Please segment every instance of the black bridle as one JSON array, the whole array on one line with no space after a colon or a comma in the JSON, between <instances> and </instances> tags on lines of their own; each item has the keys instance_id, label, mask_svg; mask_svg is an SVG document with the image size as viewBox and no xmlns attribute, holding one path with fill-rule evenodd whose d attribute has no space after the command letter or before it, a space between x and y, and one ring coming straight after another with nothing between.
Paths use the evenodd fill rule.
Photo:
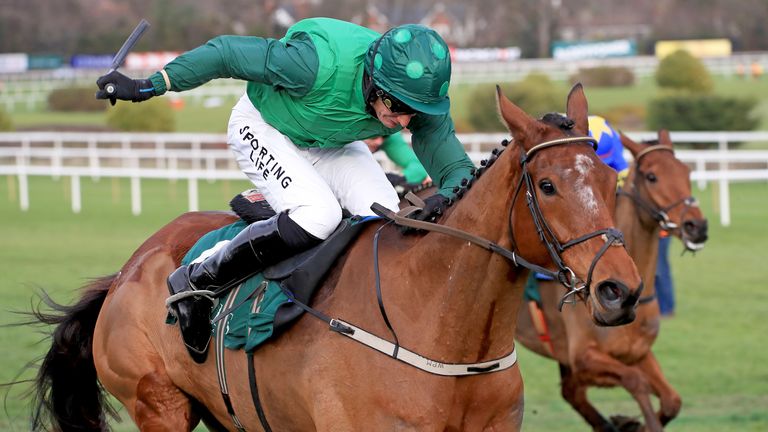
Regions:
<instances>
[{"instance_id":1,"label":"black bridle","mask_svg":"<svg viewBox=\"0 0 768 432\"><path fill-rule=\"evenodd\" d=\"M623 234L615 228L604 228L562 243L556 237L543 215L535 192L534 183L528 168L528 162L541 150L558 145L579 142L591 143L595 150L598 142L592 137L586 137L568 137L545 142L537 145L522 154L521 159L522 172L509 211L508 219L510 240L515 245L512 228L512 213L518 196L524 184L526 189L525 196L527 205L531 214L538 236L546 248L557 269L556 273L546 269L526 267L556 279L569 290L559 302L558 308L560 311L565 303L574 303L578 300L568 298L579 295L584 299L584 293L588 292L592 279L594 269L597 263L612 245L623 246L624 242ZM581 281L570 267L566 265L561 255L566 249L598 236L602 236L604 243L592 261L588 270L586 281Z\"/></svg>"},{"instance_id":2,"label":"black bridle","mask_svg":"<svg viewBox=\"0 0 768 432\"><path fill-rule=\"evenodd\" d=\"M628 197L641 209L650 215L659 225L663 230L670 231L680 229L681 234L684 238L687 234L680 226L669 219L669 212L679 206L683 205L680 221L684 220L684 217L690 208L699 206L697 200L692 196L685 197L665 207L661 207L641 197L639 193L640 186L639 179L644 178L645 174L640 168L640 164L641 158L650 152L664 150L674 152L672 148L661 145L653 145L640 152L635 158L635 169L636 173L633 182L633 190L628 192L619 187L617 190L617 195Z\"/></svg>"},{"instance_id":3,"label":"black bridle","mask_svg":"<svg viewBox=\"0 0 768 432\"><path fill-rule=\"evenodd\" d=\"M591 143L594 149L598 144L594 138L586 136L584 137L568 137L544 142L533 147L522 155L521 160L522 173L509 208L508 218L510 242L513 250L507 249L492 241L449 226L413 219L406 216L423 208L423 202L416 196L406 196L410 201L419 204L419 206L409 206L396 213L376 203L371 206L372 210L380 216L402 226L440 233L461 239L507 258L516 266L520 266L532 271L544 274L557 280L568 289L559 304L560 310L565 303L574 303L578 300L569 300L569 297L578 295L583 299L591 284L593 271L598 261L612 245L623 246L623 234L615 228L604 228L562 243L556 237L544 217L535 194L534 184L528 169L528 163L535 154L546 148L570 143L583 142ZM512 213L518 196L524 185L526 189L526 201L540 239L547 249L558 270L553 271L530 262L515 252L516 246L512 229ZM590 265L586 281L581 281L572 269L566 265L561 255L566 249L598 236L602 236L605 243L598 252ZM374 252L374 263L378 261L376 252Z\"/></svg>"}]
</instances>

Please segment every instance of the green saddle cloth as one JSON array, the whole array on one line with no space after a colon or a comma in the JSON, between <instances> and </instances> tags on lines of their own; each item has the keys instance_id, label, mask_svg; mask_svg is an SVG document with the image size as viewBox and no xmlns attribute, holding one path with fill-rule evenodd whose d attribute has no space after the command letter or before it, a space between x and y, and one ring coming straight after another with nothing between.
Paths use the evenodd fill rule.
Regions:
<instances>
[{"instance_id":1,"label":"green saddle cloth","mask_svg":"<svg viewBox=\"0 0 768 432\"><path fill-rule=\"evenodd\" d=\"M289 298L282 290L277 282L265 279L260 272L244 282L219 299L218 306L214 308L211 318L217 317L224 309L224 305L229 303L237 307L229 314L224 335L224 346L229 349L236 350L243 349L247 352L251 352L273 335L275 313L280 305L290 302ZM231 240L248 225L243 221L239 221L214 231L207 233L191 248L182 261L182 265L187 265L206 251L222 241ZM215 338L217 332L217 327L226 320L222 319L214 323L213 334ZM229 302L231 296L235 296L234 301Z\"/></svg>"}]
</instances>

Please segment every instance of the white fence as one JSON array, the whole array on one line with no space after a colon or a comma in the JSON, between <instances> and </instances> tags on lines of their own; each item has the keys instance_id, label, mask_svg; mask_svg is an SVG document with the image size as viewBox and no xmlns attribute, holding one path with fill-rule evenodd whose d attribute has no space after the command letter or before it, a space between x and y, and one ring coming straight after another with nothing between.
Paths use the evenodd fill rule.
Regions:
<instances>
[{"instance_id":1,"label":"white fence","mask_svg":"<svg viewBox=\"0 0 768 432\"><path fill-rule=\"evenodd\" d=\"M80 177L114 177L130 179L132 212L137 215L141 213L141 179L179 179L188 181L189 210L198 210L198 181L240 180L244 179L225 143L225 135L215 134L69 133L39 132L35 133L0 133L0 175L17 176L20 206L24 211L29 208L28 176L70 177L71 181L72 210L78 213L81 209ZM676 156L693 167L692 178L702 190L710 180L718 182L720 217L722 226L730 226L730 208L729 183L736 181L768 181L768 150L731 150L728 143L753 141L768 142L768 132L672 132L672 139L677 142L702 142L717 146L718 150L678 150ZM471 159L477 164L508 135L504 134L466 134L458 137L466 147ZM655 132L627 133L636 140L655 138ZM377 157L386 169L394 169L391 162L378 152Z\"/></svg>"}]
</instances>

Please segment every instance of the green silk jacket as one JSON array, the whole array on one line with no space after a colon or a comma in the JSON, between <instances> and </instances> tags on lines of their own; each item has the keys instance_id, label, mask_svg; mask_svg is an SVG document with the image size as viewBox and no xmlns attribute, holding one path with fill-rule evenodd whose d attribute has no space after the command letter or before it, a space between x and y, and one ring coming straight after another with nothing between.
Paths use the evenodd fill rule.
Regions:
<instances>
[{"instance_id":1,"label":"green silk jacket","mask_svg":"<svg viewBox=\"0 0 768 432\"><path fill-rule=\"evenodd\" d=\"M266 121L301 147L340 147L353 141L378 136L389 136L401 128L388 129L367 112L363 92L363 62L368 48L380 35L373 31L351 23L327 18L313 18L297 22L281 40L243 36L219 36L205 44L181 55L165 66L171 89L166 88L164 77L158 72L149 77L158 96L169 90L182 91L194 88L216 78L235 78L247 81L247 95ZM471 178L470 170L474 167L456 136L450 115L428 115L420 113L412 118L408 126L413 135L412 142L414 152L444 196L453 197L452 189L464 178Z\"/></svg>"}]
</instances>

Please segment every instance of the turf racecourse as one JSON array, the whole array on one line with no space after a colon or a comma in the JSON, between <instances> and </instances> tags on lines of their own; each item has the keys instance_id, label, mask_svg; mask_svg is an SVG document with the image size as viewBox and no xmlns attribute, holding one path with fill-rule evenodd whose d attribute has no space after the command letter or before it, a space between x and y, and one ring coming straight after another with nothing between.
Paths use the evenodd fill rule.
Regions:
<instances>
[{"instance_id":1,"label":"turf racecourse","mask_svg":"<svg viewBox=\"0 0 768 432\"><path fill-rule=\"evenodd\" d=\"M664 322L655 350L670 381L680 391L684 401L681 416L670 425L669 431L768 431L768 323L768 274L762 250L768 239L768 183L732 185L732 227L721 228L715 209L716 188L695 192L710 223L710 242L700 254L679 256L680 244L674 242L671 251L678 303L677 316ZM0 180L0 292L2 298L0 325L17 321L21 318L9 311L29 310L37 289L44 288L58 301L69 302L77 296L77 288L90 278L115 272L144 239L187 208L185 182L151 181L142 182L143 213L138 217L130 214L130 192L127 181L82 179L83 209L79 215L70 211L68 179L30 178L31 208L27 213L19 211L15 181L3 176ZM586 425L560 397L556 364L521 349L520 364L525 380L526 403L524 425L525 431L587 431ZM42 354L47 343L37 344L43 336L39 329L2 327L0 331L0 344L4 349L0 361L0 382L11 381L26 362ZM0 430L28 431L29 401L22 398L23 386L14 387L6 394L4 415L0 415ZM249 185L245 182L200 183L201 209L224 209L231 196ZM593 390L590 395L605 413L639 415L635 402L622 390ZM123 424L115 424L115 431L135 431L125 414ZM28 370L20 378L31 378L34 373Z\"/></svg>"}]
</instances>

